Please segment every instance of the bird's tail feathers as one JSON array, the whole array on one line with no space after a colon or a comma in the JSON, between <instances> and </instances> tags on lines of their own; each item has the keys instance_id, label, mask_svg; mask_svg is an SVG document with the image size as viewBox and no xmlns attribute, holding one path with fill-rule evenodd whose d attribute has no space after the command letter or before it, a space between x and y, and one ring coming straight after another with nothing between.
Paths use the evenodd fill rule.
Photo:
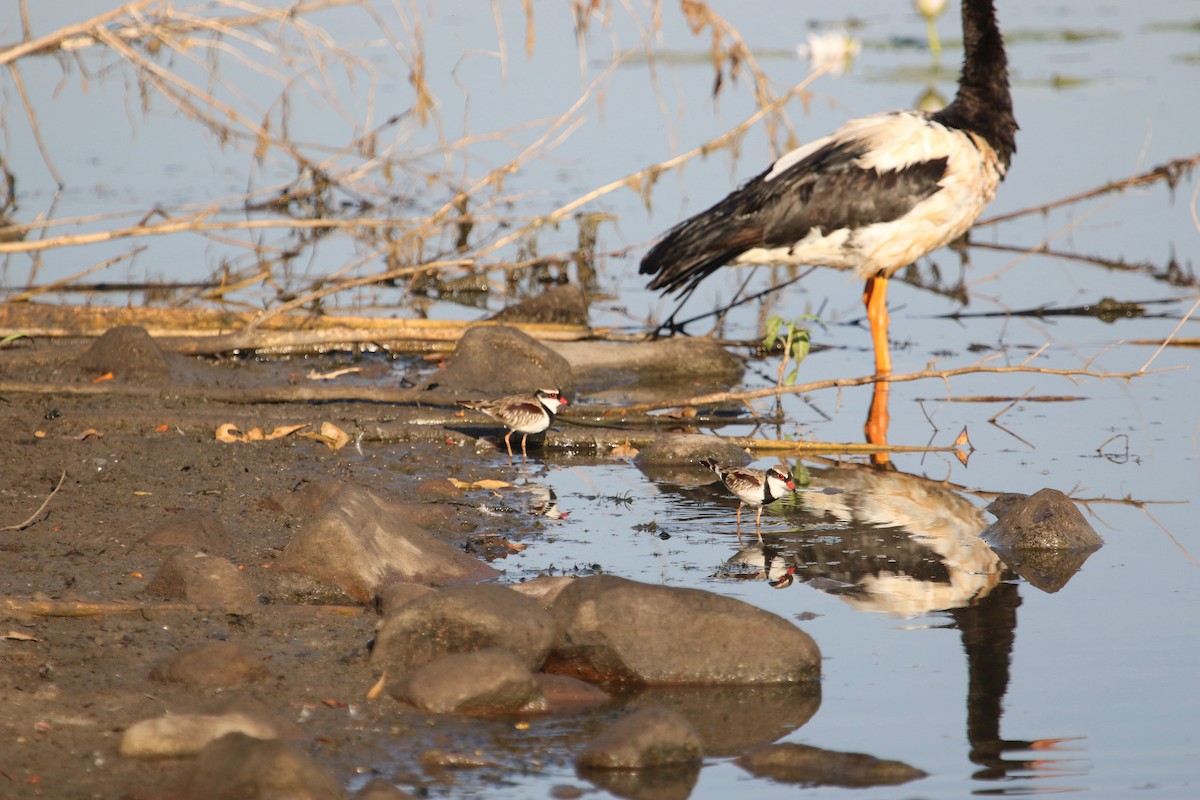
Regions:
<instances>
[{"instance_id":1,"label":"bird's tail feathers","mask_svg":"<svg viewBox=\"0 0 1200 800\"><path fill-rule=\"evenodd\" d=\"M753 244L753 234L730 236L726 210L718 206L686 221L673 229L644 256L638 272L655 276L649 284L651 289L667 292L676 292L692 289L707 276L734 259Z\"/></svg>"}]
</instances>

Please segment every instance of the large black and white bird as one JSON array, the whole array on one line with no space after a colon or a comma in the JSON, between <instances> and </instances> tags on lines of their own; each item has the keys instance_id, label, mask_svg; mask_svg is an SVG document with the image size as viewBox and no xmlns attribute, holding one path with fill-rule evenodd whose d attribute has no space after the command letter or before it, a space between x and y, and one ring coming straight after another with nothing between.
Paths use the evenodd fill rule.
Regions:
<instances>
[{"instance_id":1,"label":"large black and white bird","mask_svg":"<svg viewBox=\"0 0 1200 800\"><path fill-rule=\"evenodd\" d=\"M962 0L962 21L965 55L956 99L939 112L893 111L852 120L833 133L790 152L709 209L677 225L641 260L640 273L654 275L650 289L690 293L707 276L725 264L789 264L826 266L850 271L867 282L864 297L875 352L876 374L885 375L891 371L887 332L886 288L889 275L964 235L993 197L1015 151L1016 122L1013 115L1004 48L992 0Z\"/></svg>"}]
</instances>

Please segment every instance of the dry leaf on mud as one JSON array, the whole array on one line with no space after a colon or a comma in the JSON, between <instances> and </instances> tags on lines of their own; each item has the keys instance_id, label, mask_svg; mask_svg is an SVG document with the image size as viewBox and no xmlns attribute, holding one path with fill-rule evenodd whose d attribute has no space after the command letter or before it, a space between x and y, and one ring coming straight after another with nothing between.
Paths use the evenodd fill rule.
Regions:
<instances>
[{"instance_id":1,"label":"dry leaf on mud","mask_svg":"<svg viewBox=\"0 0 1200 800\"><path fill-rule=\"evenodd\" d=\"M448 479L455 488L470 490L471 489L477 489L496 490L511 487L512 484L504 481L493 479L484 479L472 482L467 482L454 478Z\"/></svg>"},{"instance_id":2,"label":"dry leaf on mud","mask_svg":"<svg viewBox=\"0 0 1200 800\"><path fill-rule=\"evenodd\" d=\"M332 450L338 450L345 446L350 440L349 435L337 426L329 422L323 422L319 431L307 431L298 435L323 443Z\"/></svg>"},{"instance_id":3,"label":"dry leaf on mud","mask_svg":"<svg viewBox=\"0 0 1200 800\"><path fill-rule=\"evenodd\" d=\"M633 458L637 456L640 451L630 443L629 437L627 436L624 443L613 447L610 452L610 455L616 458Z\"/></svg>"},{"instance_id":4,"label":"dry leaf on mud","mask_svg":"<svg viewBox=\"0 0 1200 800\"><path fill-rule=\"evenodd\" d=\"M84 441L90 438L103 438L103 433L93 428L88 428L76 435L63 438L73 439L79 441Z\"/></svg>"},{"instance_id":5,"label":"dry leaf on mud","mask_svg":"<svg viewBox=\"0 0 1200 800\"><path fill-rule=\"evenodd\" d=\"M2 638L15 641L31 641L33 642L40 641L36 636L22 632L9 630Z\"/></svg>"},{"instance_id":6,"label":"dry leaf on mud","mask_svg":"<svg viewBox=\"0 0 1200 800\"><path fill-rule=\"evenodd\" d=\"M96 384L110 380L114 379L114 373L110 371L103 374L93 379L91 383Z\"/></svg>"}]
</instances>

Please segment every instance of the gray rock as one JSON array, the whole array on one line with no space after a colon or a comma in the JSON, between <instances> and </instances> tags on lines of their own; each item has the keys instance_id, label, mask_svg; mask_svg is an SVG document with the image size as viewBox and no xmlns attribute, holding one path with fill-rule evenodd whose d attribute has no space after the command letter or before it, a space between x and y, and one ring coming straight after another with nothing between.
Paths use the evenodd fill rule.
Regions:
<instances>
[{"instance_id":1,"label":"gray rock","mask_svg":"<svg viewBox=\"0 0 1200 800\"><path fill-rule=\"evenodd\" d=\"M699 736L688 720L679 713L665 709L643 709L623 717L592 740L577 756L575 762L577 769L642 769L699 762L703 755Z\"/></svg>"},{"instance_id":2,"label":"gray rock","mask_svg":"<svg viewBox=\"0 0 1200 800\"><path fill-rule=\"evenodd\" d=\"M1055 489L1043 488L1031 496L1003 495L987 508L999 519L983 532L982 538L996 550L1093 550L1103 545L1103 541L1069 497Z\"/></svg>"},{"instance_id":3,"label":"gray rock","mask_svg":"<svg viewBox=\"0 0 1200 800\"><path fill-rule=\"evenodd\" d=\"M530 670L538 669L552 646L557 633L553 618L533 600L499 585L478 585L451 588L418 597L388 613L378 625L371 661L374 666L387 668L395 675L401 675L440 656L497 647L514 652Z\"/></svg>"},{"instance_id":4,"label":"gray rock","mask_svg":"<svg viewBox=\"0 0 1200 800\"><path fill-rule=\"evenodd\" d=\"M1033 586L1049 593L1059 591L1082 566L1089 556L1102 546L1103 541L1071 500L1058 490L1042 489L1033 495L1005 494L996 498L986 509L999 519L980 534L982 538L1008 566Z\"/></svg>"},{"instance_id":5,"label":"gray rock","mask_svg":"<svg viewBox=\"0 0 1200 800\"><path fill-rule=\"evenodd\" d=\"M220 552L228 549L231 541L227 530L219 517L211 512L196 510L186 510L172 514L168 521L147 535L143 541L153 546L184 546L209 552Z\"/></svg>"},{"instance_id":6,"label":"gray rock","mask_svg":"<svg viewBox=\"0 0 1200 800\"><path fill-rule=\"evenodd\" d=\"M751 748L775 742L801 728L815 715L821 704L821 681L812 681L799 684L643 687L634 694L622 693L621 699L627 711L645 708L667 708L680 713L688 719L700 736L705 757L726 758L743 754Z\"/></svg>"},{"instance_id":7,"label":"gray rock","mask_svg":"<svg viewBox=\"0 0 1200 800\"><path fill-rule=\"evenodd\" d=\"M542 695L548 704L548 711L552 713L573 712L604 703L611 699L611 695L599 688L583 681L563 675L555 675L543 673L535 673L534 678Z\"/></svg>"},{"instance_id":8,"label":"gray rock","mask_svg":"<svg viewBox=\"0 0 1200 800\"><path fill-rule=\"evenodd\" d=\"M375 608L378 614L383 616L416 598L434 591L431 587L420 584L397 581L388 584L380 589L375 596Z\"/></svg>"},{"instance_id":9,"label":"gray rock","mask_svg":"<svg viewBox=\"0 0 1200 800\"><path fill-rule=\"evenodd\" d=\"M434 713L512 713L524 711L545 711L547 705L531 672L524 662L511 652L500 648L488 648L479 651L446 655L414 669L393 690L393 696L406 701L421 710Z\"/></svg>"},{"instance_id":10,"label":"gray rock","mask_svg":"<svg viewBox=\"0 0 1200 800\"><path fill-rule=\"evenodd\" d=\"M757 777L766 777L783 783L797 783L809 786L838 786L850 788L897 785L926 777L926 773L902 762L891 760L882 760L870 755L830 751L799 744L783 743L759 747L736 760L737 764Z\"/></svg>"},{"instance_id":11,"label":"gray rock","mask_svg":"<svg viewBox=\"0 0 1200 800\"><path fill-rule=\"evenodd\" d=\"M645 471L647 467L661 466L684 466L688 475L695 474L693 480L698 480L702 473L697 465L701 458L712 458L725 465L742 465L750 461L745 451L716 437L702 434L675 434L656 437L652 443L641 449L634 462ZM706 480L713 475L708 470Z\"/></svg>"},{"instance_id":12,"label":"gray rock","mask_svg":"<svg viewBox=\"0 0 1200 800\"><path fill-rule=\"evenodd\" d=\"M343 488L344 482L337 480L327 480L307 483L295 491L272 495L261 500L261 506L267 510L283 512L289 514L307 517L315 513Z\"/></svg>"},{"instance_id":13,"label":"gray rock","mask_svg":"<svg viewBox=\"0 0 1200 800\"><path fill-rule=\"evenodd\" d=\"M136 325L125 325L112 328L95 341L92 345L79 359L79 367L86 375L98 375L112 372L115 380L136 383L160 382L170 378L170 368L166 356L143 327Z\"/></svg>"},{"instance_id":14,"label":"gray rock","mask_svg":"<svg viewBox=\"0 0 1200 800\"><path fill-rule=\"evenodd\" d=\"M145 589L147 596L172 600L180 600L204 606L221 607L250 607L259 605L258 598L244 574L227 560L202 553L179 552L169 557Z\"/></svg>"},{"instance_id":15,"label":"gray rock","mask_svg":"<svg viewBox=\"0 0 1200 800\"><path fill-rule=\"evenodd\" d=\"M452 547L411 522L400 505L387 501L368 490L351 484L344 484L319 507L285 549L277 564L278 572L300 574L324 584L335 586L355 601L366 604L384 584L397 580L430 585L447 585L493 579L498 574L492 568Z\"/></svg>"},{"instance_id":16,"label":"gray rock","mask_svg":"<svg viewBox=\"0 0 1200 800\"><path fill-rule=\"evenodd\" d=\"M780 684L816 681L820 675L820 651L812 639L789 621L744 602L702 590L650 585L611 576L593 576L578 579L562 591L551 610L561 633L544 668L548 672L571 675L589 681L609 681L645 684L707 685L712 684Z\"/></svg>"},{"instance_id":17,"label":"gray rock","mask_svg":"<svg viewBox=\"0 0 1200 800\"><path fill-rule=\"evenodd\" d=\"M202 750L189 774L182 779L177 795L182 800L216 800L220 798L243 800L335 800L347 797L343 787L310 757L300 753L278 740L265 741L234 732L213 741Z\"/></svg>"},{"instance_id":18,"label":"gray rock","mask_svg":"<svg viewBox=\"0 0 1200 800\"><path fill-rule=\"evenodd\" d=\"M210 742L230 733L240 733L258 739L273 739L279 736L275 727L270 721L247 714L232 712L223 714L170 714L160 717L142 720L131 725L123 732L119 748L121 755L133 757L172 757L199 753Z\"/></svg>"},{"instance_id":19,"label":"gray rock","mask_svg":"<svg viewBox=\"0 0 1200 800\"><path fill-rule=\"evenodd\" d=\"M492 321L508 323L530 323L587 326L589 321L587 301L583 293L578 287L571 285L560 285L551 287L539 295L509 306L492 316Z\"/></svg>"},{"instance_id":20,"label":"gray rock","mask_svg":"<svg viewBox=\"0 0 1200 800\"><path fill-rule=\"evenodd\" d=\"M660 767L653 769L631 770L586 768L578 769L577 774L595 785L611 796L631 800L689 800L698 781L701 765L698 761L684 764Z\"/></svg>"},{"instance_id":21,"label":"gray rock","mask_svg":"<svg viewBox=\"0 0 1200 800\"><path fill-rule=\"evenodd\" d=\"M549 609L561 591L576 579L570 576L550 576L546 575L509 585L512 590L529 597L535 600L545 608Z\"/></svg>"},{"instance_id":22,"label":"gray rock","mask_svg":"<svg viewBox=\"0 0 1200 800\"><path fill-rule=\"evenodd\" d=\"M153 668L149 677L160 682L179 683L208 687L230 687L255 681L267 676L268 672L261 657L248 647L235 643L218 641L195 645L165 659Z\"/></svg>"},{"instance_id":23,"label":"gray rock","mask_svg":"<svg viewBox=\"0 0 1200 800\"><path fill-rule=\"evenodd\" d=\"M435 380L438 389L461 394L474 393L483 396L494 396L531 391L537 388L556 388L569 393L573 383L571 366L566 359L532 337L515 328L498 325L471 328L462 337Z\"/></svg>"},{"instance_id":24,"label":"gray rock","mask_svg":"<svg viewBox=\"0 0 1200 800\"><path fill-rule=\"evenodd\" d=\"M745 372L742 360L711 339L680 336L641 342L562 341L545 343L570 362L579 393L607 402L617 402L635 398L639 402L668 402L737 385Z\"/></svg>"}]
</instances>

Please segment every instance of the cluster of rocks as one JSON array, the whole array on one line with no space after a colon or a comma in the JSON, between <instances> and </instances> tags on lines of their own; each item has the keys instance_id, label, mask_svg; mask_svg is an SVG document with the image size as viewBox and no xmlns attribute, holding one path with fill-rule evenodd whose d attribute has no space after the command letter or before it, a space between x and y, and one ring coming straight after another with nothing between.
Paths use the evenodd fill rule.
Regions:
<instances>
[{"instance_id":1,"label":"cluster of rocks","mask_svg":"<svg viewBox=\"0 0 1200 800\"><path fill-rule=\"evenodd\" d=\"M307 518L278 561L279 587L296 595L372 601L379 616L363 686L378 681L368 696L416 714L523 718L606 709L594 734L581 739L574 757L579 775L618 794L662 790L661 796L687 796L706 755L747 756L747 771L779 770L780 755L754 755L758 749L803 724L819 706L820 652L815 642L793 623L742 601L698 589L652 585L609 576L539 578L509 587L493 582L493 570L412 523L399 506L358 485L331 482L309 486L286 501ZM345 790L295 744L303 732L262 706L240 702L194 714L169 714L140 721L125 729L119 750L129 757L195 756L191 769L179 779L179 797L341 797ZM146 591L158 597L214 605L251 603L254 593L240 581L242 573L218 556L178 552L168 558ZM153 667L151 680L211 688L230 688L266 678L265 656L232 642L209 642L176 653ZM201 516L150 535L165 542L192 541L193 535L223 536L211 519ZM659 705L627 703L612 692L631 687L670 687L685 693ZM394 786L377 781L360 789L359 797L403 796ZM458 753L429 751L421 757L437 767L460 766ZM811 767L803 782L847 782L836 770L815 779ZM854 772L856 782L879 768L866 756L869 766ZM847 754L830 754L833 765Z\"/></svg>"},{"instance_id":2,"label":"cluster of rocks","mask_svg":"<svg viewBox=\"0 0 1200 800\"><path fill-rule=\"evenodd\" d=\"M414 508L353 484L330 481L267 502L304 520L275 563L269 587L251 585L244 572L218 554L228 548L230 536L217 517L191 511L145 537L150 544L176 548L145 589L149 597L233 610L271 603L373 603L380 616L364 682L377 681L369 696L418 713L515 717L577 713L598 707L622 707L623 712L580 745L573 758L579 775L621 796L687 797L705 756L733 756L750 774L809 785L865 786L899 784L924 776L908 764L772 741L808 720L819 704L820 652L815 642L791 622L736 599L696 589L650 585L610 576L543 578L512 586L498 585L498 572L426 530ZM241 703L196 714L170 714L140 721L124 730L119 750L129 757L195 756L173 797L343 797L346 790L295 743L303 732L263 707ZM1054 495L1003 499L992 507L1001 519L983 538L1018 563L1033 563L1035 551L1085 554L1100 543L1068 500L1072 518ZM569 387L575 379L566 358L512 329L497 326L469 332L432 389L459 393L497 384L491 374L503 349L507 373L513 352L521 355L539 384ZM151 680L222 689L267 678L265 655L233 642L211 642L184 650L153 667ZM719 694L733 686L787 692L787 701L771 712L788 720L780 730L756 717L757 734L736 740L728 721L736 705ZM619 706L611 692L625 686L685 687L709 694L708 707L723 707L720 723L680 708ZM645 449L640 457L643 469L674 469L713 449L712 437L671 436ZM361 788L359 798L406 797L388 782L376 781ZM426 753L436 766L459 766L457 753ZM654 369L677 354L655 353Z\"/></svg>"}]
</instances>

